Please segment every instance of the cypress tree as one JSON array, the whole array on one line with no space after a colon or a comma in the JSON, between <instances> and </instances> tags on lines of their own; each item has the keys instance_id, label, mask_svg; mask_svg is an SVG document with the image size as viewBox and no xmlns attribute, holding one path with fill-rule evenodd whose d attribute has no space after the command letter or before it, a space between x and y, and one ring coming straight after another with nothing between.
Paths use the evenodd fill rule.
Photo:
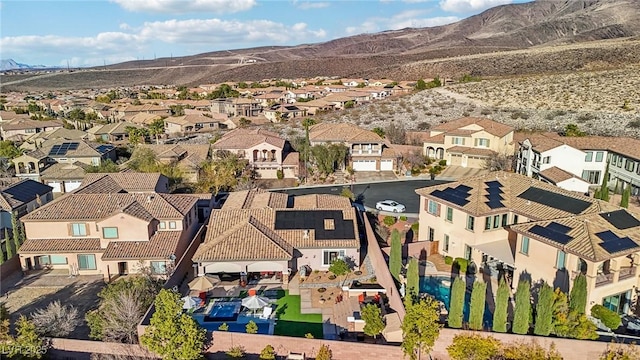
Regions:
<instances>
[{"instance_id":1,"label":"cypress tree","mask_svg":"<svg viewBox=\"0 0 640 360\"><path fill-rule=\"evenodd\" d=\"M507 331L508 303L509 299L510 291L509 287L504 279L501 279L499 285L497 292L495 303L495 308L493 316L493 331L503 333Z\"/></svg>"},{"instance_id":2,"label":"cypress tree","mask_svg":"<svg viewBox=\"0 0 640 360\"><path fill-rule=\"evenodd\" d=\"M12 232L13 242L15 246L16 252L21 244L20 239L20 227L17 215L14 211L11 218Z\"/></svg>"},{"instance_id":3,"label":"cypress tree","mask_svg":"<svg viewBox=\"0 0 640 360\"><path fill-rule=\"evenodd\" d=\"M408 265L407 274L407 293L412 296L417 297L419 293L419 269L418 260L415 258L411 258Z\"/></svg>"},{"instance_id":4,"label":"cypress tree","mask_svg":"<svg viewBox=\"0 0 640 360\"><path fill-rule=\"evenodd\" d=\"M551 333L552 329L553 312L554 292L552 288L547 283L543 283L538 298L538 302L536 306L536 314L534 330L534 334L538 335L547 336Z\"/></svg>"},{"instance_id":5,"label":"cypress tree","mask_svg":"<svg viewBox=\"0 0 640 360\"><path fill-rule=\"evenodd\" d=\"M402 266L402 246L400 236L400 232L396 229L394 229L391 235L391 246L389 258L389 268L392 275L396 281L400 281L400 274Z\"/></svg>"},{"instance_id":6,"label":"cypress tree","mask_svg":"<svg viewBox=\"0 0 640 360\"><path fill-rule=\"evenodd\" d=\"M527 334L529 329L531 310L530 287L530 282L527 280L520 280L517 289L515 297L515 304L514 317L512 331L517 334Z\"/></svg>"},{"instance_id":7,"label":"cypress tree","mask_svg":"<svg viewBox=\"0 0 640 360\"><path fill-rule=\"evenodd\" d=\"M5 241L6 250L7 256L7 260L11 259L15 254L14 248L14 244L12 239L10 239L7 237Z\"/></svg>"},{"instance_id":8,"label":"cypress tree","mask_svg":"<svg viewBox=\"0 0 640 360\"><path fill-rule=\"evenodd\" d=\"M594 198L597 199L601 199L600 189L599 188L595 190L594 194Z\"/></svg>"},{"instance_id":9,"label":"cypress tree","mask_svg":"<svg viewBox=\"0 0 640 360\"><path fill-rule=\"evenodd\" d=\"M607 162L605 171L603 176L602 183L600 189L600 199L601 199L605 201L609 201L609 191L608 187L609 169L609 162Z\"/></svg>"},{"instance_id":10,"label":"cypress tree","mask_svg":"<svg viewBox=\"0 0 640 360\"><path fill-rule=\"evenodd\" d=\"M460 277L456 277L453 282L451 290L450 305L448 319L448 325L452 328L461 328L463 321L463 313L465 297L466 288L465 284Z\"/></svg>"},{"instance_id":11,"label":"cypress tree","mask_svg":"<svg viewBox=\"0 0 640 360\"><path fill-rule=\"evenodd\" d=\"M626 185L628 186L623 190L621 198L620 206L624 208L628 208L631 194L631 187L630 185Z\"/></svg>"},{"instance_id":12,"label":"cypress tree","mask_svg":"<svg viewBox=\"0 0 640 360\"><path fill-rule=\"evenodd\" d=\"M7 259L5 257L5 251L3 250L1 244L2 244L0 241L0 264L4 263ZM5 248L10 245L9 244L8 234L8 230L9 229L5 228L4 233L4 237L3 239L5 244Z\"/></svg>"},{"instance_id":13,"label":"cypress tree","mask_svg":"<svg viewBox=\"0 0 640 360\"><path fill-rule=\"evenodd\" d=\"M575 311L579 314L585 314L586 309L587 297L587 283L586 278L583 274L579 274L575 279L570 293L569 306L570 311Z\"/></svg>"},{"instance_id":14,"label":"cypress tree","mask_svg":"<svg viewBox=\"0 0 640 360\"><path fill-rule=\"evenodd\" d=\"M486 293L487 283L480 281L474 282L471 297L470 310L469 321L469 325L470 329L475 330L483 330L483 319L485 307Z\"/></svg>"}]
</instances>

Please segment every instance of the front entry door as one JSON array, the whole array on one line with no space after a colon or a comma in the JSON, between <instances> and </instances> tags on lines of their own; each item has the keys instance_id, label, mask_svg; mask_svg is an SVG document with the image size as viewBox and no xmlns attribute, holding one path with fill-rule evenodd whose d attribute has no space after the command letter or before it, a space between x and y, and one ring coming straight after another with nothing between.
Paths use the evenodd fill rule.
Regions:
<instances>
[{"instance_id":1,"label":"front entry door","mask_svg":"<svg viewBox=\"0 0 640 360\"><path fill-rule=\"evenodd\" d=\"M127 275L128 273L127 262L119 262L118 265L118 274L121 275Z\"/></svg>"}]
</instances>

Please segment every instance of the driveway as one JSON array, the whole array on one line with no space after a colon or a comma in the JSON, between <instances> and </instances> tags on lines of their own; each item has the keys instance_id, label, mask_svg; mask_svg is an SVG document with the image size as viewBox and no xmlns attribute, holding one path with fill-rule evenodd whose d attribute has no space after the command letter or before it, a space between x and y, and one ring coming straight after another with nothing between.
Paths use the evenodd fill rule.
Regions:
<instances>
[{"instance_id":1,"label":"driveway","mask_svg":"<svg viewBox=\"0 0 640 360\"><path fill-rule=\"evenodd\" d=\"M363 183L327 186L304 188L296 188L279 190L290 195L325 194L330 194L339 195L345 186L351 188L356 196L356 202L360 203L369 208L375 208L376 202L389 199L394 200L405 205L407 213L418 213L420 208L419 201L419 197L415 192L416 189L444 183L447 181L437 180L407 180L405 181L395 181L371 183Z\"/></svg>"}]
</instances>

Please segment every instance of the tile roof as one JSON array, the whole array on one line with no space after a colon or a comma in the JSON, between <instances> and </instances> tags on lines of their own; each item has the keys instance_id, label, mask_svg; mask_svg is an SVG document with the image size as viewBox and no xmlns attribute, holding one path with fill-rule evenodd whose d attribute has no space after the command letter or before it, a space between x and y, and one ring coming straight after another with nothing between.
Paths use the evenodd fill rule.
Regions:
<instances>
[{"instance_id":1,"label":"tile roof","mask_svg":"<svg viewBox=\"0 0 640 360\"><path fill-rule=\"evenodd\" d=\"M221 150L232 149L245 149L253 147L262 143L267 143L282 149L285 145L286 140L280 137L278 134L264 130L259 128L255 129L248 129L238 128L227 133L221 138L213 144L213 148Z\"/></svg>"},{"instance_id":2,"label":"tile roof","mask_svg":"<svg viewBox=\"0 0 640 360\"><path fill-rule=\"evenodd\" d=\"M584 181L583 179L579 178L573 174L560 168L554 166L539 172L539 175L552 182L555 184L572 178L576 178Z\"/></svg>"},{"instance_id":3,"label":"tile roof","mask_svg":"<svg viewBox=\"0 0 640 360\"><path fill-rule=\"evenodd\" d=\"M529 139L532 144L533 149L539 152L543 152L565 144L580 150L604 150L617 153L640 161L640 139L625 137L590 136L578 137L565 137L556 133L548 132L543 133L536 133L532 134L522 133L517 133L520 145L525 139Z\"/></svg>"},{"instance_id":4,"label":"tile roof","mask_svg":"<svg viewBox=\"0 0 640 360\"><path fill-rule=\"evenodd\" d=\"M632 253L638 252L638 247L613 253L608 252L600 245L604 242L597 234L607 231L612 231L618 238L628 237L640 247L640 225L626 229L618 229L605 219L606 213L602 214L592 213L586 215L558 218L551 220L530 222L510 226L512 230L530 238L535 239L556 247L565 251L595 262L626 255ZM550 224L552 222L568 227L567 235L571 237L570 241L564 245L554 240L537 234L531 231L534 226L546 226ZM630 212L626 210L622 210L636 219L640 219L640 215Z\"/></svg>"},{"instance_id":5,"label":"tile roof","mask_svg":"<svg viewBox=\"0 0 640 360\"><path fill-rule=\"evenodd\" d=\"M284 166L299 166L300 164L300 157L298 152L290 152L285 155L285 156L282 162L283 167Z\"/></svg>"},{"instance_id":6,"label":"tile roof","mask_svg":"<svg viewBox=\"0 0 640 360\"><path fill-rule=\"evenodd\" d=\"M584 214L596 213L613 207L607 203L566 190L557 187L553 185L518 174L503 172L493 172L487 174L466 178L455 182L427 187L415 190L418 194L439 202L444 202L449 206L454 207L474 216L483 216L503 212L507 209L513 212L523 215L532 220L542 220L559 218ZM558 195L551 200L576 199L576 201L585 203L585 208L578 214L574 214L558 207L553 207L537 202L528 200L518 196L530 189L539 189L547 192L549 196ZM461 185L470 188L466 204L458 205L434 195L434 191L438 190L442 191L448 188L455 188ZM499 181L501 185L501 194L503 207L491 209L487 203L488 199L487 182Z\"/></svg>"},{"instance_id":7,"label":"tile roof","mask_svg":"<svg viewBox=\"0 0 640 360\"><path fill-rule=\"evenodd\" d=\"M62 127L62 123L57 121L45 121L33 120L29 118L18 118L7 123L3 123L1 126L4 131L18 130L22 130L39 128Z\"/></svg>"},{"instance_id":8,"label":"tile roof","mask_svg":"<svg viewBox=\"0 0 640 360\"><path fill-rule=\"evenodd\" d=\"M309 128L309 137L311 142L343 142L347 143L362 142L369 142L380 143L384 142L382 138L375 133L371 131L363 129L355 125L347 123L320 123Z\"/></svg>"},{"instance_id":9,"label":"tile roof","mask_svg":"<svg viewBox=\"0 0 640 360\"><path fill-rule=\"evenodd\" d=\"M186 214L198 201L195 197L176 194L115 193L111 194L77 194L73 193L64 196L52 202L45 205L22 217L22 221L57 220L90 220L97 221L111 216L117 213L125 212L146 220L150 217L145 213L140 212L138 206L130 207L135 202L147 211L155 219L182 219Z\"/></svg>"},{"instance_id":10,"label":"tile roof","mask_svg":"<svg viewBox=\"0 0 640 360\"><path fill-rule=\"evenodd\" d=\"M102 251L99 238L68 238L66 239L26 239L22 245L20 246L19 253L60 253L73 252L90 251L88 252Z\"/></svg>"},{"instance_id":11,"label":"tile roof","mask_svg":"<svg viewBox=\"0 0 640 360\"><path fill-rule=\"evenodd\" d=\"M256 217L250 216L246 222L240 222L214 238L207 237L204 244L201 245L193 256L193 260L198 261L209 261L213 260L217 261L232 260L236 261L249 260L291 260L293 256L293 247L278 235L275 231L259 221Z\"/></svg>"},{"instance_id":12,"label":"tile roof","mask_svg":"<svg viewBox=\"0 0 640 360\"><path fill-rule=\"evenodd\" d=\"M154 152L160 161L178 161L178 166L185 166L189 167L200 166L204 161L208 160L211 148L209 144L200 145L192 144L140 144L133 153L139 149L147 148Z\"/></svg>"},{"instance_id":13,"label":"tile roof","mask_svg":"<svg viewBox=\"0 0 640 360\"><path fill-rule=\"evenodd\" d=\"M488 157L496 153L494 151L490 149L461 146L455 146L446 150L447 152L452 153L456 153L474 155Z\"/></svg>"},{"instance_id":14,"label":"tile roof","mask_svg":"<svg viewBox=\"0 0 640 360\"><path fill-rule=\"evenodd\" d=\"M349 209L353 207L349 198L342 196L323 194L310 194L308 195L301 195L293 197L293 209Z\"/></svg>"},{"instance_id":15,"label":"tile roof","mask_svg":"<svg viewBox=\"0 0 640 360\"><path fill-rule=\"evenodd\" d=\"M129 127L138 128L142 128L142 126L136 123L121 121L122 122L107 123L109 124L95 126L88 130L87 132L98 135L105 134L127 134L126 128Z\"/></svg>"},{"instance_id":16,"label":"tile roof","mask_svg":"<svg viewBox=\"0 0 640 360\"><path fill-rule=\"evenodd\" d=\"M127 115L124 119L127 121L138 124L143 124L147 125L153 123L153 121L163 118L160 115L143 112L132 115L128 116Z\"/></svg>"},{"instance_id":17,"label":"tile roof","mask_svg":"<svg viewBox=\"0 0 640 360\"><path fill-rule=\"evenodd\" d=\"M222 208L224 210L262 208L287 208L288 195L283 193L270 192L259 189L252 189L243 191L231 192L225 202Z\"/></svg>"},{"instance_id":18,"label":"tile roof","mask_svg":"<svg viewBox=\"0 0 640 360\"><path fill-rule=\"evenodd\" d=\"M10 212L19 207L35 200L39 199L39 197L51 192L53 188L49 186L33 180L25 179L0 189L0 208L8 212Z\"/></svg>"},{"instance_id":19,"label":"tile roof","mask_svg":"<svg viewBox=\"0 0 640 360\"><path fill-rule=\"evenodd\" d=\"M508 125L500 123L490 119L486 118L463 117L458 119L439 124L431 129L433 131L441 131L448 132L464 128L473 124L477 125L487 132L498 137L502 137L515 130L514 128ZM472 131L475 132L482 130Z\"/></svg>"},{"instance_id":20,"label":"tile roof","mask_svg":"<svg viewBox=\"0 0 640 360\"><path fill-rule=\"evenodd\" d=\"M87 174L82 183L80 188L75 193L106 193L129 192L156 192L158 185L162 180L166 181L165 175L158 173L121 172L123 173L93 173Z\"/></svg>"},{"instance_id":21,"label":"tile roof","mask_svg":"<svg viewBox=\"0 0 640 360\"><path fill-rule=\"evenodd\" d=\"M148 259L160 259L167 260L172 254L176 254L182 232L180 231L158 231L147 241L110 241L102 256L102 260Z\"/></svg>"}]
</instances>

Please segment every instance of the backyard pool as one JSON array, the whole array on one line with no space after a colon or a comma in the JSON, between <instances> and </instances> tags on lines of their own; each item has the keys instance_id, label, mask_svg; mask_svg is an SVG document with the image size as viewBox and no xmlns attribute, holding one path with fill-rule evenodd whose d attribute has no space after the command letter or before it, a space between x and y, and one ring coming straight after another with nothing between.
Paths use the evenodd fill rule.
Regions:
<instances>
[{"instance_id":1,"label":"backyard pool","mask_svg":"<svg viewBox=\"0 0 640 360\"><path fill-rule=\"evenodd\" d=\"M247 323L251 320L255 322L258 328L258 334L273 334L273 328L272 321L258 318L252 316L238 315L234 321L224 322L226 321L206 321L201 317L194 317L202 327L208 331L217 331L222 324L226 323L230 332L236 332L245 333Z\"/></svg>"},{"instance_id":2,"label":"backyard pool","mask_svg":"<svg viewBox=\"0 0 640 360\"><path fill-rule=\"evenodd\" d=\"M205 315L205 321L235 321L237 318L241 308L243 304L239 301L226 301L220 302L216 301L213 305L209 313Z\"/></svg>"},{"instance_id":3,"label":"backyard pool","mask_svg":"<svg viewBox=\"0 0 640 360\"><path fill-rule=\"evenodd\" d=\"M445 306L448 311L450 307L450 299L452 279L451 276L425 276L420 278L420 293L428 294L432 296L437 300L441 301ZM464 311L464 321L468 321L470 300L471 294L468 290L465 295ZM492 326L492 313L485 302L484 321L485 326Z\"/></svg>"}]
</instances>

